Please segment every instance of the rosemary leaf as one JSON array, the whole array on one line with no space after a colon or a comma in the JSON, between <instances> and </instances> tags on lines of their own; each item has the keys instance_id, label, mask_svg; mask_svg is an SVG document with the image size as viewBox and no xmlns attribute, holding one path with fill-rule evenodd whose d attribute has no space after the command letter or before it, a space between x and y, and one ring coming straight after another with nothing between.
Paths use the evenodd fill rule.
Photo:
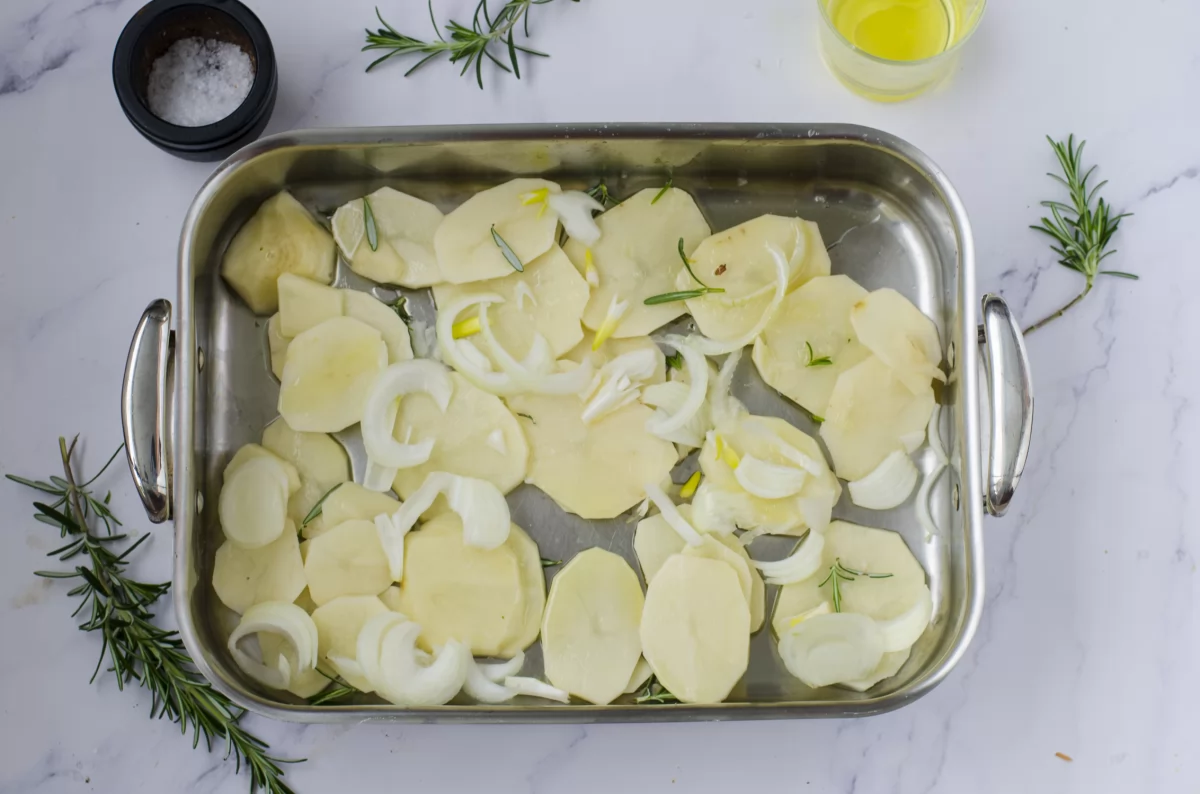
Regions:
<instances>
[{"instance_id":1,"label":"rosemary leaf","mask_svg":"<svg viewBox=\"0 0 1200 794\"><path fill-rule=\"evenodd\" d=\"M378 232L375 217L369 199L365 197L363 198L364 212L364 220L367 243L373 252L378 250Z\"/></svg>"},{"instance_id":2,"label":"rosemary leaf","mask_svg":"<svg viewBox=\"0 0 1200 794\"><path fill-rule=\"evenodd\" d=\"M665 358L667 368L670 369L682 370L684 365L682 354L677 352Z\"/></svg>"},{"instance_id":3,"label":"rosemary leaf","mask_svg":"<svg viewBox=\"0 0 1200 794\"><path fill-rule=\"evenodd\" d=\"M524 266L517 255L502 237L498 233L493 225L491 228L491 236L506 260L517 272L524 272Z\"/></svg>"},{"instance_id":4,"label":"rosemary leaf","mask_svg":"<svg viewBox=\"0 0 1200 794\"><path fill-rule=\"evenodd\" d=\"M672 179L669 177L664 185L652 199L649 204L653 205L656 204L673 186Z\"/></svg>"},{"instance_id":5,"label":"rosemary leaf","mask_svg":"<svg viewBox=\"0 0 1200 794\"><path fill-rule=\"evenodd\" d=\"M818 357L814 357L814 352L810 343L806 341L805 344L807 352L807 359L805 365L807 367L813 367L830 366L833 362L829 356Z\"/></svg>"},{"instance_id":6,"label":"rosemary leaf","mask_svg":"<svg viewBox=\"0 0 1200 794\"><path fill-rule=\"evenodd\" d=\"M554 567L562 564L563 560L555 560L543 557L541 560L541 564L543 568Z\"/></svg>"},{"instance_id":7,"label":"rosemary leaf","mask_svg":"<svg viewBox=\"0 0 1200 794\"><path fill-rule=\"evenodd\" d=\"M687 256L684 250L684 237L678 238L678 244L677 248L679 256L692 279L707 289L709 289L707 285L697 277L691 267L692 262ZM717 290L722 292L725 290Z\"/></svg>"},{"instance_id":8,"label":"rosemary leaf","mask_svg":"<svg viewBox=\"0 0 1200 794\"><path fill-rule=\"evenodd\" d=\"M719 293L724 293L725 289L704 287L699 289L681 291L666 293L648 297L644 301L644 305L654 305L687 300L708 294Z\"/></svg>"},{"instance_id":9,"label":"rosemary leaf","mask_svg":"<svg viewBox=\"0 0 1200 794\"><path fill-rule=\"evenodd\" d=\"M336 490L340 487L342 483L338 483L325 492L306 515L301 524L301 528L307 527L313 521L322 514L324 501Z\"/></svg>"}]
</instances>

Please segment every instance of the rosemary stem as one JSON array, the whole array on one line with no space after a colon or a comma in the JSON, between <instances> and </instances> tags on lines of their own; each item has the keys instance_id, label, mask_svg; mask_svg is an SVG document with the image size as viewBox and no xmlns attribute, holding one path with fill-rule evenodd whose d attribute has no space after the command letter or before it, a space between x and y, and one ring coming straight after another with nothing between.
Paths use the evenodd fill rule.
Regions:
<instances>
[{"instance_id":1,"label":"rosemary stem","mask_svg":"<svg viewBox=\"0 0 1200 794\"><path fill-rule=\"evenodd\" d=\"M1027 336L1062 316L1073 307L1078 304L1089 294L1093 287L1093 279L1089 277L1082 292L1055 312L1024 329L1021 334Z\"/></svg>"}]
</instances>

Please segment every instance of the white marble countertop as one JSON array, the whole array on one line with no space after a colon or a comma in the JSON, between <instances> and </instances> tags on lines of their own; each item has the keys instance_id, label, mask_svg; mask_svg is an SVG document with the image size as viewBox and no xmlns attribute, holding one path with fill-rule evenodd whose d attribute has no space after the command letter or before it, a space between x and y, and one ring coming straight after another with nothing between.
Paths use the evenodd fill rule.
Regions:
<instances>
[{"instance_id":1,"label":"white marble countertop","mask_svg":"<svg viewBox=\"0 0 1200 794\"><path fill-rule=\"evenodd\" d=\"M1200 649L1195 520L1188 518L1200 470L1197 420L1199 315L1186 307L1200 288L1200 182L1199 5L1183 0L1009 0L993 3L952 84L934 95L892 107L852 97L826 73L817 55L813 0L566 0L536 10L533 45L554 53L519 82L492 76L484 93L442 64L404 80L401 67L363 75L362 27L372 22L372 0L252 0L275 42L281 78L271 131L314 126L576 121L846 121L881 127L913 142L941 164L962 193L976 229L980 289L1000 292L1030 321L1080 287L1027 225L1037 220L1053 162L1043 135L1083 134L1115 206L1137 213L1122 229L1115 267L1143 274L1142 282L1103 281L1080 309L1029 340L1037 391L1036 437L1026 474L1009 518L986 522L987 604L982 627L958 669L929 696L898 712L866 720L720 724L511 727L304 727L247 719L280 753L309 758L287 775L299 793L402 790L520 792L724 792L749 785L795 792L1112 792L1184 792L1200 787L1200 695L1191 681ZM0 471L43 476L55 470L57 434L81 432L93 467L119 443L118 390L130 332L149 299L175 295L175 246L185 209L212 166L177 161L142 140L124 119L112 92L112 46L139 0L8 0L0 8L0 194ZM100 643L75 631L64 587L31 577L58 537L28 518L30 494L0 482L4 540L0 563L0 792L244 792L248 785L218 753L195 752L168 724L146 719L150 699L140 692L118 692L111 677L87 684ZM147 527L122 465L105 480L128 524ZM158 530L137 571L158 580L169 577L170 535ZM389 0L384 12L397 27L426 30L424 2ZM469 14L469 2L437 0L438 13Z\"/></svg>"}]
</instances>

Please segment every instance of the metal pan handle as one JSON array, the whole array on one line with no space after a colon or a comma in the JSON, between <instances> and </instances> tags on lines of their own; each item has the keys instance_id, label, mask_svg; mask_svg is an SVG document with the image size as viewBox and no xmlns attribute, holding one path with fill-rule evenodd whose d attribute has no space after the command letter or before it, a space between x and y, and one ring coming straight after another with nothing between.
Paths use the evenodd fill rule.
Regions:
<instances>
[{"instance_id":1,"label":"metal pan handle","mask_svg":"<svg viewBox=\"0 0 1200 794\"><path fill-rule=\"evenodd\" d=\"M1003 299L988 293L982 300L982 322L978 330L978 342L983 354L990 403L991 433L985 488L985 507L992 516L1002 516L1007 510L1025 466L1032 433L1034 403L1031 370L1020 327Z\"/></svg>"},{"instance_id":2,"label":"metal pan handle","mask_svg":"<svg viewBox=\"0 0 1200 794\"><path fill-rule=\"evenodd\" d=\"M168 442L170 435L170 386L172 371L174 336L170 329L172 306L166 299L157 299L148 306L137 325L129 351L122 385L121 410L126 453L131 473L151 523L162 523L171 517L171 475Z\"/></svg>"}]
</instances>

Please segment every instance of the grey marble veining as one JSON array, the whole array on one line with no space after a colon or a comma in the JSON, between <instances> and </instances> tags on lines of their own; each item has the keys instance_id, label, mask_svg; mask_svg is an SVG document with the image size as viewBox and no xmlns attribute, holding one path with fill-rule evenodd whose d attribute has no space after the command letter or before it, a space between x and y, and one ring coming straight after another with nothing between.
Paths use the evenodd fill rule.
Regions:
<instances>
[{"instance_id":1,"label":"grey marble veining","mask_svg":"<svg viewBox=\"0 0 1200 794\"><path fill-rule=\"evenodd\" d=\"M315 126L562 121L846 121L881 127L910 140L937 160L961 191L975 227L981 291L1000 291L1029 323L1079 292L1079 278L1056 264L1044 238L1028 229L1054 186L1043 174L1056 166L1042 136L1084 135L1115 207L1136 213L1123 226L1112 267L1141 274L1141 282L1102 278L1082 306L1029 339L1038 398L1034 448L1010 516L986 525L987 607L979 633L957 670L928 697L898 712L860 721L604 726L296 726L246 719L282 755L309 759L287 775L298 792L427 790L554 793L782 791L858 794L1171 794L1200 790L1200 697L1191 679L1200 657L1194 494L1199 479L1200 315L1190 305L1200 290L1200 116L1199 6L1179 0L1135 4L1113 0L1009 0L992 3L953 83L929 97L896 106L873 105L849 94L825 72L816 49L814 1L770 0L732 5L720 0L585 0L536 8L533 45L553 55L524 69L521 83L492 73L483 92L448 66L433 64L406 80L400 63L363 75L362 27L374 24L373 1L251 0L275 41L281 93L269 131ZM174 251L184 211L211 167L174 160L143 141L124 120L113 95L109 70L113 45L139 0L10 0L0 5L0 405L0 473L49 474L56 463L55 436L81 431L88 465L97 466L120 441L117 396L130 333L146 302L175 293ZM249 788L217 752L197 752L166 723L150 722L144 693L118 690L110 677L88 685L99 643L75 629L63 587L32 578L58 537L28 518L30 494L0 482L4 521L0 574L0 794L79 792L227 794ZM117 465L102 482L128 524L146 530L125 471ZM153 580L170 575L170 535L156 528L136 571ZM390 0L380 10L398 28L428 35L424 3ZM434 0L439 16L470 14L467 0Z\"/></svg>"}]
</instances>

